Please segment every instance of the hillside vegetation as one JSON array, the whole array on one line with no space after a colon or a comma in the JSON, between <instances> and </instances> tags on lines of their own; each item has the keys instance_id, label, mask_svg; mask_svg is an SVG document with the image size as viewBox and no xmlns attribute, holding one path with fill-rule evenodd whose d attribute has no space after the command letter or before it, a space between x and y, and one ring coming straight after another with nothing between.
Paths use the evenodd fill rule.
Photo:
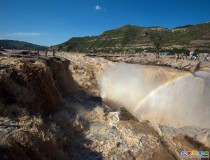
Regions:
<instances>
[{"instance_id":1,"label":"hillside vegetation","mask_svg":"<svg viewBox=\"0 0 210 160\"><path fill-rule=\"evenodd\" d=\"M148 49L152 50L156 44L160 44L161 50L170 50L175 48L178 49L194 50L196 49L207 53L210 49L210 23L205 23L203 24L193 25L189 25L178 27L173 29L169 29L160 27L143 27L128 25L126 25L120 28L106 31L102 33L102 34L98 36L84 37L74 37L65 42L61 44L57 45L58 49L62 51L91 52L89 53L106 52L106 53L119 52L130 50L141 51L141 49Z\"/></svg>"},{"instance_id":2,"label":"hillside vegetation","mask_svg":"<svg viewBox=\"0 0 210 160\"><path fill-rule=\"evenodd\" d=\"M36 49L38 48L42 50L47 48L46 46L42 46L26 42L21 41L9 40L0 40L0 47L2 47L6 49L14 49L25 50L32 49Z\"/></svg>"}]
</instances>

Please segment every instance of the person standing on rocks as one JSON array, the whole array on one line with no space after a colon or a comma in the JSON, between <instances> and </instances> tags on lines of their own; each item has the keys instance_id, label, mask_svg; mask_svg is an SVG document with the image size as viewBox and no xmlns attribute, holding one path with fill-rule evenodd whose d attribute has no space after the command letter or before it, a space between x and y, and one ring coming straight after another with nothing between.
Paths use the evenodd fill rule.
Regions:
<instances>
[{"instance_id":1,"label":"person standing on rocks","mask_svg":"<svg viewBox=\"0 0 210 160\"><path fill-rule=\"evenodd\" d=\"M181 53L181 59L184 60L185 58L184 57L184 53Z\"/></svg>"},{"instance_id":2,"label":"person standing on rocks","mask_svg":"<svg viewBox=\"0 0 210 160\"><path fill-rule=\"evenodd\" d=\"M160 52L158 50L156 53L156 58L160 58Z\"/></svg>"},{"instance_id":3,"label":"person standing on rocks","mask_svg":"<svg viewBox=\"0 0 210 160\"><path fill-rule=\"evenodd\" d=\"M145 50L144 50L142 51L141 52L141 57L142 59L145 55L146 56Z\"/></svg>"},{"instance_id":4,"label":"person standing on rocks","mask_svg":"<svg viewBox=\"0 0 210 160\"><path fill-rule=\"evenodd\" d=\"M200 59L200 54L198 52L197 57L198 62Z\"/></svg>"},{"instance_id":5,"label":"person standing on rocks","mask_svg":"<svg viewBox=\"0 0 210 160\"><path fill-rule=\"evenodd\" d=\"M177 52L175 55L175 61L177 62L179 58L179 56Z\"/></svg>"}]
</instances>

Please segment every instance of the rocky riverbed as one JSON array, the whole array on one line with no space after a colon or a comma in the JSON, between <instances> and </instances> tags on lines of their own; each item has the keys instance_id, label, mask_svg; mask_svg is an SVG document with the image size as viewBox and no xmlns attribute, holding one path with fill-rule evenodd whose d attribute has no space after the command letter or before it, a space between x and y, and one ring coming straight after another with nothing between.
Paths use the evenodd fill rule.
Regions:
<instances>
[{"instance_id":1,"label":"rocky riverbed","mask_svg":"<svg viewBox=\"0 0 210 160\"><path fill-rule=\"evenodd\" d=\"M209 150L209 140L210 130L206 128L192 127L187 127L177 128L154 124L146 120L139 119L135 117L125 108L115 109L102 101L98 82L105 71L117 64L101 57L94 58L81 54L59 53L60 57L38 58L10 57L0 57L1 74L0 75L1 88L0 99L1 102L0 107L0 159L7 159L82 159L130 159L161 160L165 159L170 160L182 158L180 154L183 150ZM171 72L171 77L176 75Z\"/></svg>"}]
</instances>

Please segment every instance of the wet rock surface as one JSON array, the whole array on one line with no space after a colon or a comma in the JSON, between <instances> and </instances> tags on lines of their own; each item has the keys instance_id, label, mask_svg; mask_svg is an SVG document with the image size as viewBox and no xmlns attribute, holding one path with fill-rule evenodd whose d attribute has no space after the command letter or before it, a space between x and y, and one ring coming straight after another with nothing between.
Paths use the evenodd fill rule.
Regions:
<instances>
[{"instance_id":1,"label":"wet rock surface","mask_svg":"<svg viewBox=\"0 0 210 160\"><path fill-rule=\"evenodd\" d=\"M59 56L64 57L67 59L69 59L71 62L70 69L72 73L72 75L75 81L77 82L79 88L80 87L81 87L87 90L90 94L94 95L99 96L100 94L98 83L101 74L107 69L114 65L114 63L103 58L92 58L88 56L85 56L85 54L79 54L75 53L71 54L62 53L58 53Z\"/></svg>"},{"instance_id":2,"label":"wet rock surface","mask_svg":"<svg viewBox=\"0 0 210 160\"><path fill-rule=\"evenodd\" d=\"M208 128L199 128L188 126L189 127L174 128L166 126L159 125L160 129L162 132L163 133L172 138L173 138L180 135L185 135L195 139L197 141L203 143L207 146L210 147L210 129Z\"/></svg>"}]
</instances>

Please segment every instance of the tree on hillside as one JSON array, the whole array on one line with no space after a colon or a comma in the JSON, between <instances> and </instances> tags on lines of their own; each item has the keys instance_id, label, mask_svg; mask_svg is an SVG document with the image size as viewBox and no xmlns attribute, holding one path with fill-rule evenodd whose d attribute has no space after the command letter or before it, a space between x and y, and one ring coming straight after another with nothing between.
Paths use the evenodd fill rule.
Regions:
<instances>
[{"instance_id":1,"label":"tree on hillside","mask_svg":"<svg viewBox=\"0 0 210 160\"><path fill-rule=\"evenodd\" d=\"M126 29L126 31L124 33L123 40L122 38L121 44L122 48L124 48L126 44L130 43L136 38L137 34L137 30L134 28L130 28Z\"/></svg>"},{"instance_id":2,"label":"tree on hillside","mask_svg":"<svg viewBox=\"0 0 210 160\"><path fill-rule=\"evenodd\" d=\"M154 32L147 32L145 33L147 37L148 36L152 42L154 46L154 47L156 50L160 50L162 47L164 43L164 41L162 40L164 40L162 35Z\"/></svg>"},{"instance_id":3,"label":"tree on hillside","mask_svg":"<svg viewBox=\"0 0 210 160\"><path fill-rule=\"evenodd\" d=\"M165 37L164 39L163 34L160 33L162 32L155 32L149 31L151 32L146 32L145 35L149 37L153 44L154 48L156 52L156 57L159 58L159 53L165 42Z\"/></svg>"}]
</instances>

